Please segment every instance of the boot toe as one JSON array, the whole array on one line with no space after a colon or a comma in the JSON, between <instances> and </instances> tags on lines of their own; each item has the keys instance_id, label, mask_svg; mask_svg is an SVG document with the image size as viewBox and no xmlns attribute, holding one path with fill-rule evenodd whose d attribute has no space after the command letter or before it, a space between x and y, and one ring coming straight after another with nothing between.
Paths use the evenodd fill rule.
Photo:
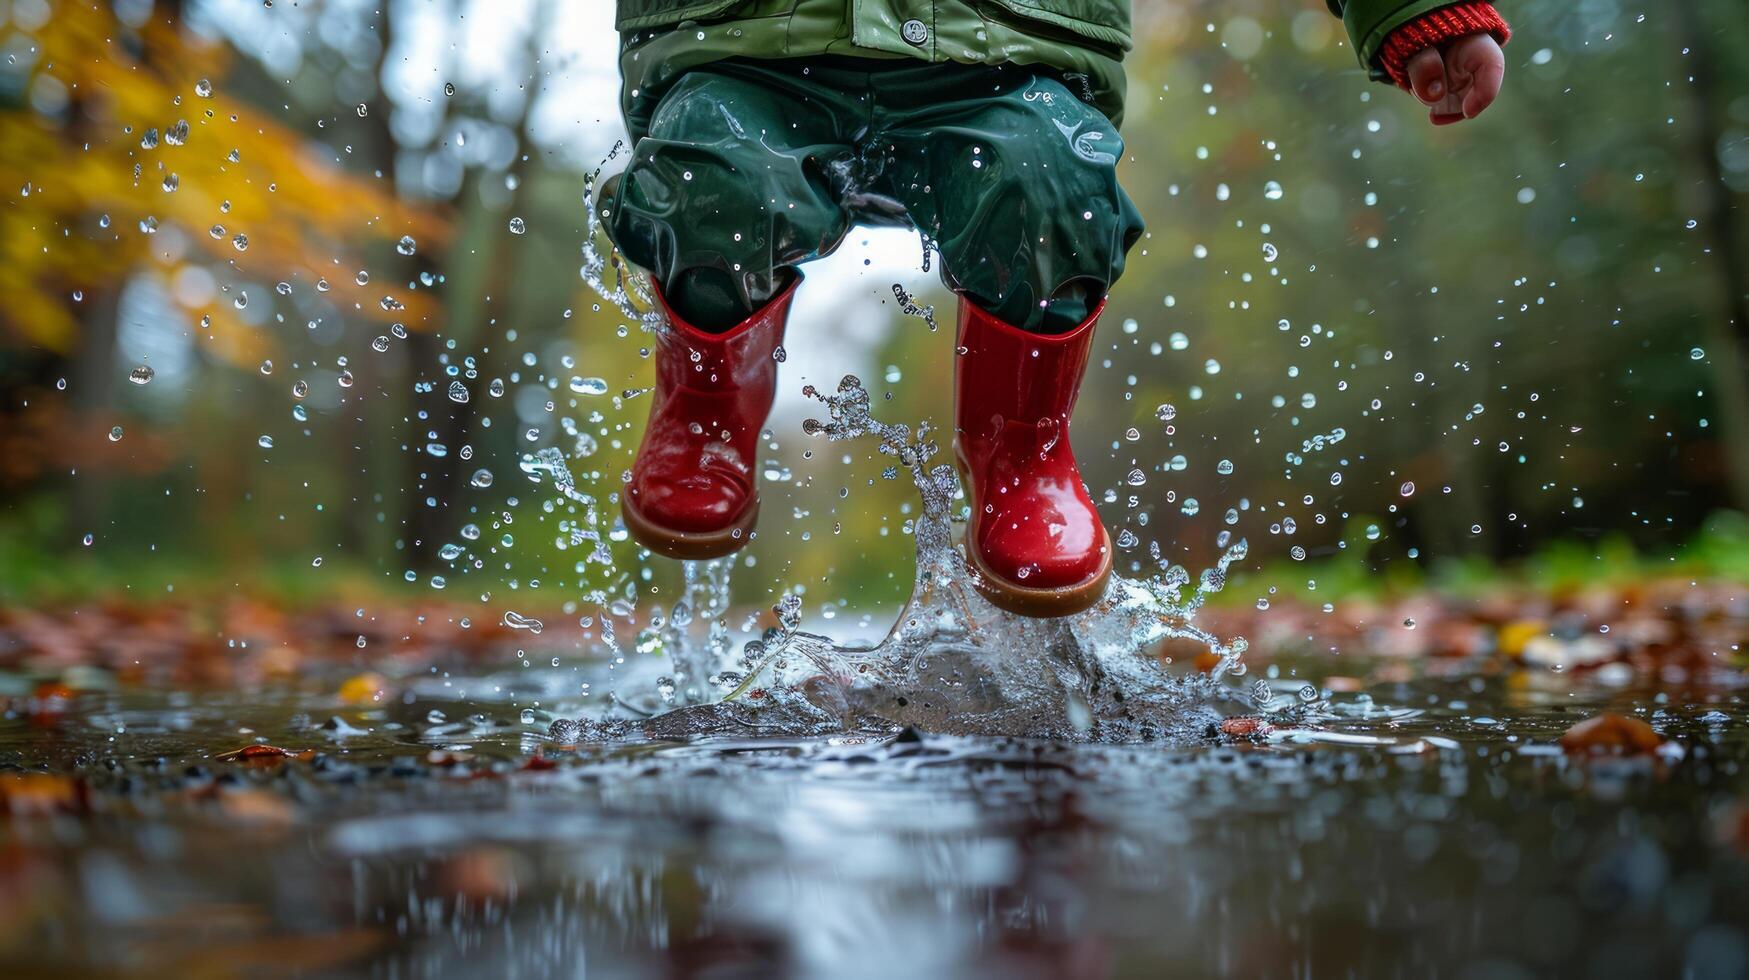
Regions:
<instances>
[{"instance_id":1,"label":"boot toe","mask_svg":"<svg viewBox=\"0 0 1749 980\"><path fill-rule=\"evenodd\" d=\"M1095 511L1062 513L1022 506L985 516L976 546L985 568L1026 589L1054 589L1082 584L1100 574L1108 541Z\"/></svg>"},{"instance_id":2,"label":"boot toe","mask_svg":"<svg viewBox=\"0 0 1749 980\"><path fill-rule=\"evenodd\" d=\"M687 533L705 533L722 530L733 525L745 511L751 496L737 484L700 475L680 478L645 478L628 486L627 493L642 516L649 521L675 531Z\"/></svg>"}]
</instances>

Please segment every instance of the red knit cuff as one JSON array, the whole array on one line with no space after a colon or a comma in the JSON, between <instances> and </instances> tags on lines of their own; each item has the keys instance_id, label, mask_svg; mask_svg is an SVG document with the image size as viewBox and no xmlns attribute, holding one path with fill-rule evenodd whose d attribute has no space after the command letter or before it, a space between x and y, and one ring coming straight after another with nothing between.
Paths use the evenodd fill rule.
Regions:
<instances>
[{"instance_id":1,"label":"red knit cuff","mask_svg":"<svg viewBox=\"0 0 1749 980\"><path fill-rule=\"evenodd\" d=\"M1466 35L1488 33L1503 45L1510 39L1510 28L1490 3L1483 0L1467 0L1445 7L1439 8L1397 28L1388 35L1378 54L1379 64L1398 86L1408 90L1407 65L1413 56L1426 49Z\"/></svg>"}]
</instances>

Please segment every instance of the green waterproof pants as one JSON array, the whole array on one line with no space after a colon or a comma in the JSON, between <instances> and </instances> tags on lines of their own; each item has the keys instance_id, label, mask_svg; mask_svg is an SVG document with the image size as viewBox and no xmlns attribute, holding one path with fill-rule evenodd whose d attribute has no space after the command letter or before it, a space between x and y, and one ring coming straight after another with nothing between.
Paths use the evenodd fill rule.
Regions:
<instances>
[{"instance_id":1,"label":"green waterproof pants","mask_svg":"<svg viewBox=\"0 0 1749 980\"><path fill-rule=\"evenodd\" d=\"M984 66L827 57L784 61L732 60L689 71L663 95L621 178L605 186L600 206L610 235L627 259L651 272L678 313L699 329L724 330L749 316L788 282L790 268L833 251L855 224L915 226L939 254L945 284L1009 324L1044 333L1071 329L1087 317L1122 271L1126 252L1143 231L1140 216L1115 177L1123 143L1109 120L1051 76L1016 65Z\"/></svg>"}]
</instances>

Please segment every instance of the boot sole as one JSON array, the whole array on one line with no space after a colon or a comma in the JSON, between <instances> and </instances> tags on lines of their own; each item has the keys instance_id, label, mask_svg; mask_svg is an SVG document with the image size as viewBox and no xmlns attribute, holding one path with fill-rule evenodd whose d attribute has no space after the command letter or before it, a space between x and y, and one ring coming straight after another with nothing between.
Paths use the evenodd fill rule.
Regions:
<instances>
[{"instance_id":1,"label":"boot sole","mask_svg":"<svg viewBox=\"0 0 1749 980\"><path fill-rule=\"evenodd\" d=\"M1104 595L1109 579L1112 559L1110 541L1106 537L1102 564L1093 577L1082 583L1054 588L1041 589L1022 586L996 574L987 567L972 548L966 549L972 565L977 574L974 584L978 592L993 605L1008 612L1031 618L1057 618L1081 612L1093 606Z\"/></svg>"},{"instance_id":2,"label":"boot sole","mask_svg":"<svg viewBox=\"0 0 1749 980\"><path fill-rule=\"evenodd\" d=\"M1030 588L995 573L986 566L969 542L964 549L975 572L974 587L988 602L1005 611L1030 618L1056 618L1081 612L1093 606L1104 594L1109 580L1114 548L1101 522L1102 562L1095 574L1083 582L1052 588ZM955 460L963 487L970 487L965 464L959 453L956 439ZM968 524L967 534L968 540L976 528Z\"/></svg>"},{"instance_id":3,"label":"boot sole","mask_svg":"<svg viewBox=\"0 0 1749 980\"><path fill-rule=\"evenodd\" d=\"M628 495L622 499L622 516L631 535L640 545L657 554L680 560L707 560L727 556L739 550L748 543L751 531L757 521L759 506L756 499L733 524L721 530L702 532L679 531L661 526L640 515Z\"/></svg>"}]
</instances>

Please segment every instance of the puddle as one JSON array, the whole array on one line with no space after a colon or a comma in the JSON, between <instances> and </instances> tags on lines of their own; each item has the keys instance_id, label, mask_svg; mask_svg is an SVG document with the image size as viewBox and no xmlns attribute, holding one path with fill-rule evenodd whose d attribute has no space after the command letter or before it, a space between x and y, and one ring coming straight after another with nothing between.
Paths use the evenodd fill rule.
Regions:
<instances>
[{"instance_id":1,"label":"puddle","mask_svg":"<svg viewBox=\"0 0 1749 980\"><path fill-rule=\"evenodd\" d=\"M1331 696L1325 721L1238 739L1209 729L1177 745L1130 746L919 734L553 742L544 713L521 713L527 674L431 675L392 679L382 704L365 709L335 697L341 678L311 677L294 690L191 694L144 690L75 696L58 715L12 710L0 723L0 764L71 776L26 792L12 783L1 892L11 927L0 944L10 975L253 975L268 967L328 976L909 976L1410 975L1682 975L1683 966L1730 964L1748 936L1749 740L1741 689L1699 692L1686 705L1646 690L1471 675L1423 676ZM1648 720L1669 742L1660 753L1631 759L1567 757L1556 741L1572 723L1606 708ZM306 756L225 762L219 756L259 740ZM1278 687L1313 663L1276 661Z\"/></svg>"}]
</instances>

